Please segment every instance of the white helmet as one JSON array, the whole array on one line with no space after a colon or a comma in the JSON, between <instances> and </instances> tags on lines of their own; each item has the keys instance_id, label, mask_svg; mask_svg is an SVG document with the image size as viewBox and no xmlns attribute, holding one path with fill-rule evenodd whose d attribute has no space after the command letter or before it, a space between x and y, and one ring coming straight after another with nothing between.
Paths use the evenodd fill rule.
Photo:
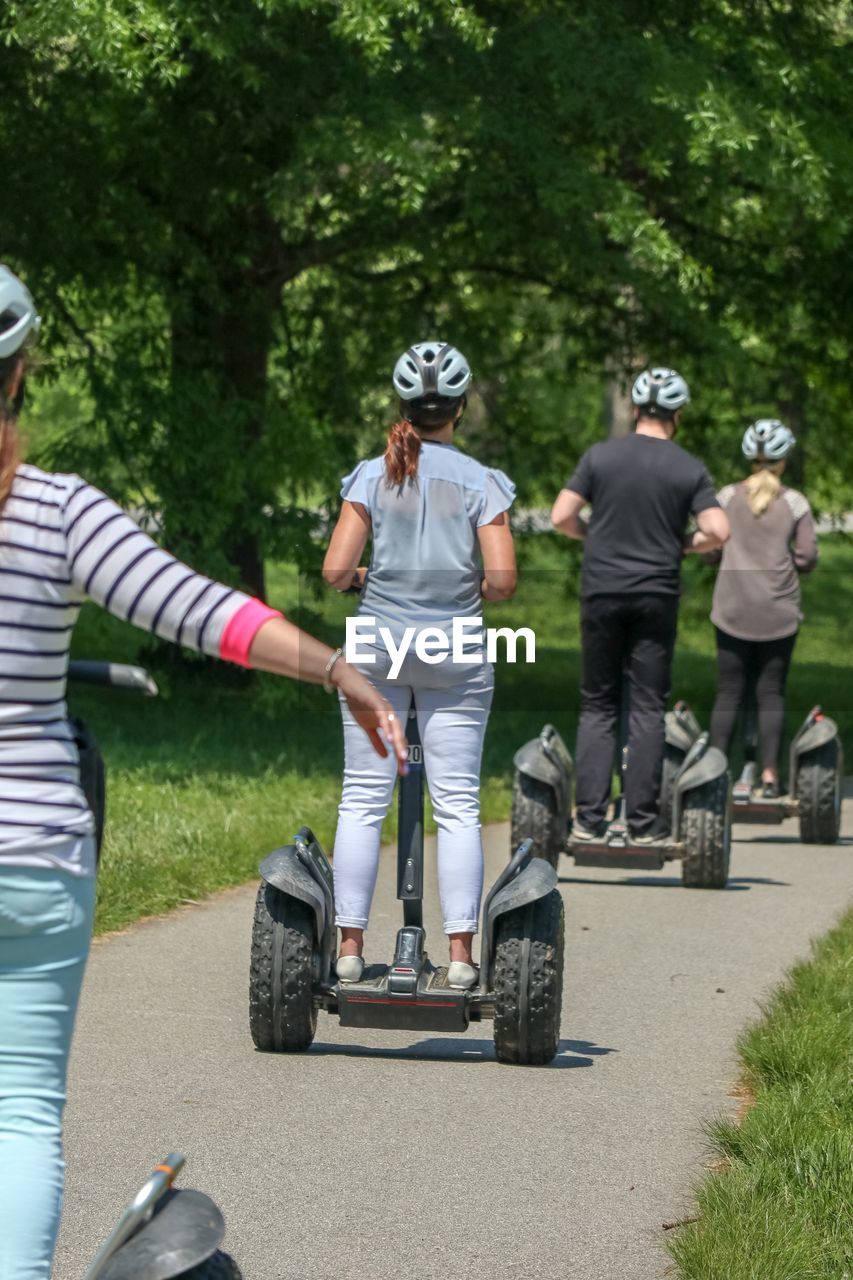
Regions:
<instances>
[{"instance_id":1,"label":"white helmet","mask_svg":"<svg viewBox=\"0 0 853 1280\"><path fill-rule=\"evenodd\" d=\"M37 334L41 321L36 312L33 300L26 286L5 266L0 263L0 359L7 358L19 351L30 337Z\"/></svg>"},{"instance_id":2,"label":"white helmet","mask_svg":"<svg viewBox=\"0 0 853 1280\"><path fill-rule=\"evenodd\" d=\"M636 406L653 411L657 409L672 415L690 401L689 388L684 378L671 368L655 367L641 373L635 381L632 390L632 401Z\"/></svg>"},{"instance_id":3,"label":"white helmet","mask_svg":"<svg viewBox=\"0 0 853 1280\"><path fill-rule=\"evenodd\" d=\"M414 345L401 355L395 366L393 374L393 384L400 398L406 402L432 396L458 400L464 393L473 378L466 358L452 345L439 342L423 342Z\"/></svg>"},{"instance_id":4,"label":"white helmet","mask_svg":"<svg viewBox=\"0 0 853 1280\"><path fill-rule=\"evenodd\" d=\"M778 419L759 419L748 427L743 438L742 449L744 456L751 461L780 461L790 453L796 442L793 432Z\"/></svg>"}]
</instances>

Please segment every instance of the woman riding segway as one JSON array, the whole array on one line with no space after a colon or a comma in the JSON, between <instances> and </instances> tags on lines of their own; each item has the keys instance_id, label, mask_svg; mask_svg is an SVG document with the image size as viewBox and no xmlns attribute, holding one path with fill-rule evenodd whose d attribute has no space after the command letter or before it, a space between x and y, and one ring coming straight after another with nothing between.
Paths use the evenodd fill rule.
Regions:
<instances>
[{"instance_id":1,"label":"woman riding segway","mask_svg":"<svg viewBox=\"0 0 853 1280\"><path fill-rule=\"evenodd\" d=\"M324 577L339 590L361 587L358 615L375 629L364 671L371 674L403 723L414 703L423 744L425 766L438 832L438 871L445 926L450 942L449 985L466 990L477 980L471 950L478 923L484 870L479 815L480 764L485 730L493 693L493 672L480 647L461 663L449 651L453 619L480 616L483 600L503 600L513 595L516 581L515 553L507 513L515 497L514 486L502 472L487 468L455 447L452 439L464 412L471 371L462 353L442 342L421 342L402 354L394 369L393 384L400 399L401 418L391 430L385 454L362 462L342 481L342 509L325 558ZM365 752L348 709L342 702L345 746L345 772L334 851L335 920L343 935L336 970L342 981L359 981L363 971L363 940L378 868L381 827L391 801L395 771ZM397 647L411 630L430 633L431 662L410 650L395 674L387 640ZM369 572L358 567L368 536L373 537Z\"/></svg>"},{"instance_id":2,"label":"woman riding segway","mask_svg":"<svg viewBox=\"0 0 853 1280\"><path fill-rule=\"evenodd\" d=\"M76 475L50 473L23 463L16 426L24 396L27 348L40 326L32 295L12 272L0 265L0 702L0 1275L17 1280L46 1280L50 1273L63 1190L62 1125L69 1048L91 932L95 895L95 823L81 788L78 752L64 700L71 633L86 595L121 618L164 638L236 663L338 688L352 718L385 756L378 729L385 733L402 768L407 744L390 706L363 675L263 603L194 573L153 542L110 499Z\"/></svg>"},{"instance_id":3,"label":"woman riding segway","mask_svg":"<svg viewBox=\"0 0 853 1280\"><path fill-rule=\"evenodd\" d=\"M752 466L751 474L737 484L726 486L717 496L731 523L731 538L720 551L707 557L721 564L714 590L711 618L716 630L718 685L710 726L711 744L728 753L737 717L751 683L756 697L763 797L770 799L780 796L778 759L783 727L785 686L801 619L799 575L812 571L819 555L810 505L802 493L783 485L781 478L796 437L779 419L761 419L747 428L741 450Z\"/></svg>"}]
</instances>

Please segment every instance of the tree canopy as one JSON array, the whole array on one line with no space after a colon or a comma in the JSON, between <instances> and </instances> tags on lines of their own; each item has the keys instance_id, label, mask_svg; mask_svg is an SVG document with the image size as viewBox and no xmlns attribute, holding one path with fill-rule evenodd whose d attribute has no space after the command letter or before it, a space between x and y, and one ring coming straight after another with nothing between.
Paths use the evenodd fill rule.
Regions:
<instances>
[{"instance_id":1,"label":"tree canopy","mask_svg":"<svg viewBox=\"0 0 853 1280\"><path fill-rule=\"evenodd\" d=\"M339 479L362 449L377 450L394 413L388 374L399 349L429 334L450 336L472 359L480 395L469 417L472 448L511 472L529 499L545 497L600 430L604 387L649 360L679 366L695 391L684 435L723 480L737 465L737 437L753 415L787 413L803 442L800 460L818 504L839 509L849 502L851 204L853 161L846 131L853 95L848 72L853 7L848 3L708 0L431 0L8 0L0 19L1 125L7 148L0 254L29 279L47 319L47 382L35 404L36 448L54 465L79 469L157 511L170 546L216 572L231 572L261 592L264 556L310 548L311 511L335 498Z\"/></svg>"}]
</instances>

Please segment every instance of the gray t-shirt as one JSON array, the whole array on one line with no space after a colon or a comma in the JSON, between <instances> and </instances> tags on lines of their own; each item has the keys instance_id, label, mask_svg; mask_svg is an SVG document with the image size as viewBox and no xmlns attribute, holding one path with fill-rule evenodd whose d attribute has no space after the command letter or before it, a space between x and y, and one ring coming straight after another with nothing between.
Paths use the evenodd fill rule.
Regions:
<instances>
[{"instance_id":1,"label":"gray t-shirt","mask_svg":"<svg viewBox=\"0 0 853 1280\"><path fill-rule=\"evenodd\" d=\"M784 487L759 517L754 516L749 507L743 483L725 487L718 496L731 524L731 538L714 558L721 564L714 590L711 619L715 626L732 637L750 641L768 641L792 635L798 630L801 620L799 575L810 571L817 562L818 551L812 514L807 499L798 491Z\"/></svg>"},{"instance_id":2,"label":"gray t-shirt","mask_svg":"<svg viewBox=\"0 0 853 1280\"><path fill-rule=\"evenodd\" d=\"M364 505L372 523L372 550L367 583L361 597L357 615L375 617L377 626L387 627L398 644L406 627L436 627L450 638L453 618L479 616L483 608L480 590L481 570L477 529L509 509L515 499L515 486L502 471L486 467L451 444L423 441L416 477L398 486L388 485L382 456L361 462L342 482L341 498Z\"/></svg>"}]
</instances>

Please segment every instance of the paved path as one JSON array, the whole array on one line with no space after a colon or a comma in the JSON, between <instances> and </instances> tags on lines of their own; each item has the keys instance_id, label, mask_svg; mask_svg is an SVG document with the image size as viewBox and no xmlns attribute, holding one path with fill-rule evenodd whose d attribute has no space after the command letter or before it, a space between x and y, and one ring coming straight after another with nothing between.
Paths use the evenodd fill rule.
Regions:
<instances>
[{"instance_id":1,"label":"paved path","mask_svg":"<svg viewBox=\"0 0 853 1280\"><path fill-rule=\"evenodd\" d=\"M662 1223L684 1214L703 1163L702 1121L733 1107L734 1038L787 965L807 952L808 939L829 927L853 892L853 806L848 803L845 844L828 848L799 846L795 826L740 828L728 892L685 891L670 870L642 875L561 867L568 925L562 1047L552 1068L524 1069L496 1065L486 1023L459 1037L344 1030L323 1014L313 1052L295 1059L255 1053L247 1029L247 970L254 887L243 888L95 945L76 1040L67 1123L68 1193L55 1280L78 1280L95 1246L151 1165L174 1147L190 1157L183 1181L212 1193L226 1212L229 1246L241 1262L246 1280L379 1280L411 1273L418 1280L453 1280L470 1275L499 1280L656 1280L666 1272ZM385 959L397 924L391 855L385 854L368 954ZM506 853L507 830L488 830L488 871L494 876ZM435 914L426 922L438 943Z\"/></svg>"}]
</instances>

